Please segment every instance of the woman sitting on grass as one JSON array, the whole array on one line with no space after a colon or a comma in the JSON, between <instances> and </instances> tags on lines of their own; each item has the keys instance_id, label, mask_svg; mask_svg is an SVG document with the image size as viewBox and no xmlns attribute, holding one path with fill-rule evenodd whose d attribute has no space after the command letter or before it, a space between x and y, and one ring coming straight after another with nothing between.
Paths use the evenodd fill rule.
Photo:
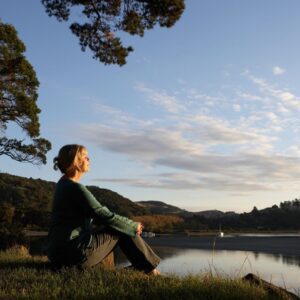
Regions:
<instances>
[{"instance_id":1,"label":"woman sitting on grass","mask_svg":"<svg viewBox=\"0 0 300 300\"><path fill-rule=\"evenodd\" d=\"M111 212L107 207L101 205L98 201L88 190L85 186L79 183L79 181L83 174L89 171L89 161L88 152L86 148L80 145L73 144L63 146L60 150L58 155L54 160L54 170L59 169L63 174L56 186L53 204L52 219L48 237L49 241L48 258L55 267L70 266L78 266L83 268L87 268L96 266L113 251L116 246L119 246L131 263L133 268L140 271L158 276L159 272L156 268L160 260L159 258L141 237L143 227L141 223L133 221L127 218ZM103 225L101 230L92 228L93 223L99 225Z\"/></svg>"}]
</instances>

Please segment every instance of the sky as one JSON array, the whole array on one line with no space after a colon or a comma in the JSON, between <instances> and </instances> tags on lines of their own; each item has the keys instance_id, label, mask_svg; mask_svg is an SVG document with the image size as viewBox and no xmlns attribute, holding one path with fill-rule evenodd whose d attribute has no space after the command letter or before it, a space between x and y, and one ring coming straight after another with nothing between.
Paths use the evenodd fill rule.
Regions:
<instances>
[{"instance_id":1,"label":"sky","mask_svg":"<svg viewBox=\"0 0 300 300\"><path fill-rule=\"evenodd\" d=\"M124 45L132 45L135 51L129 55L126 66L106 66L93 59L90 51L82 52L77 39L69 30L68 25L48 16L39 0L0 0L0 17L2 22L13 24L26 47L25 55L34 68L40 82L38 104L40 110L41 136L51 141L53 149L47 153L47 164L40 166L16 162L4 156L0 156L0 171L16 175L54 181L59 180L60 174L53 170L53 159L63 145L71 143L83 144L88 148L91 164L91 171L83 177L82 183L112 190L134 201L157 200L192 211L215 209L223 211L250 212L254 206L260 209L299 197L300 161L299 125L300 97L300 17L300 1L296 0L187 0L185 10L179 21L170 29L157 27L145 33L144 37L133 37L123 33L115 33L122 38ZM12 123L7 132L10 137L24 137ZM82 16L77 11L70 19L77 20Z\"/></svg>"}]
</instances>

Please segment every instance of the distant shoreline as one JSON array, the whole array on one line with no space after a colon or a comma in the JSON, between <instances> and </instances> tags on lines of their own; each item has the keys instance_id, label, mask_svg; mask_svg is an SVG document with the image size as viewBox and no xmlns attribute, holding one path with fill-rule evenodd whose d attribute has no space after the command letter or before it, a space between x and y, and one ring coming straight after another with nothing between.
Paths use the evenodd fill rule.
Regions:
<instances>
[{"instance_id":1,"label":"distant shoreline","mask_svg":"<svg viewBox=\"0 0 300 300\"><path fill-rule=\"evenodd\" d=\"M300 236L227 236L223 237L209 236L191 236L168 235L164 236L158 236L154 238L145 239L150 246L163 247L170 247L191 249L216 250L227 250L246 251L266 253L290 256L300 256Z\"/></svg>"}]
</instances>

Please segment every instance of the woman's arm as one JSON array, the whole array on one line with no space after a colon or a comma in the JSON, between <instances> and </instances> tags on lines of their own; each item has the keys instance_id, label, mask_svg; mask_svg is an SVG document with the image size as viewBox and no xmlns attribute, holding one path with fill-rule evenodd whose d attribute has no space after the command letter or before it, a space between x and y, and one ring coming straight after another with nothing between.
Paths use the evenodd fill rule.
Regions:
<instances>
[{"instance_id":1,"label":"woman's arm","mask_svg":"<svg viewBox=\"0 0 300 300\"><path fill-rule=\"evenodd\" d=\"M130 236L134 236L138 233L140 235L141 227L140 223L135 222L125 217L119 215L112 212L106 207L101 205L97 199L93 195L84 185L78 184L79 191L81 200L88 218L89 217L94 218L96 222L105 224L114 229Z\"/></svg>"}]
</instances>

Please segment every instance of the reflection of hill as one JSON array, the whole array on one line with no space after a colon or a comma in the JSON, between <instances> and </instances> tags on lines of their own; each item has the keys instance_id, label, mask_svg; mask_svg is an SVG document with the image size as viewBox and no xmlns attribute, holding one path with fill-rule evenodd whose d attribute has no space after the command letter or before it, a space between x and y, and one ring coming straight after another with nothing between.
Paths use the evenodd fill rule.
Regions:
<instances>
[{"instance_id":1,"label":"reflection of hill","mask_svg":"<svg viewBox=\"0 0 300 300\"><path fill-rule=\"evenodd\" d=\"M186 251L185 249L181 249L168 247L152 247L152 248L156 254L157 253L162 260L169 258L179 256L177 255L181 253ZM119 264L123 264L128 261L127 260L125 256L121 251L119 248L116 248L114 252L115 256L115 260L116 264L121 265ZM146 238L146 242L148 241Z\"/></svg>"},{"instance_id":2,"label":"reflection of hill","mask_svg":"<svg viewBox=\"0 0 300 300\"><path fill-rule=\"evenodd\" d=\"M274 253L269 253L267 254L265 253L262 254L267 255L271 257L276 261L278 262L282 262L284 264L288 265L299 266L300 268L300 255L290 255ZM255 252L255 257L258 259L261 253L257 252Z\"/></svg>"},{"instance_id":3,"label":"reflection of hill","mask_svg":"<svg viewBox=\"0 0 300 300\"><path fill-rule=\"evenodd\" d=\"M182 252L183 252L187 251L185 249L181 249L169 247L153 247L154 251L158 251L161 259L165 259L177 256Z\"/></svg>"},{"instance_id":4,"label":"reflection of hill","mask_svg":"<svg viewBox=\"0 0 300 300\"><path fill-rule=\"evenodd\" d=\"M289 256L281 255L282 261L284 263L288 265L296 265L300 267L300 256Z\"/></svg>"},{"instance_id":5,"label":"reflection of hill","mask_svg":"<svg viewBox=\"0 0 300 300\"><path fill-rule=\"evenodd\" d=\"M256 252L253 252L255 256L255 259L259 259L260 255L263 254L264 256L268 256L275 260L277 262L281 262L284 264L291 265L295 265L300 267L300 255L298 256L292 255L288 255L276 253L264 253L263 251L259 252L255 251Z\"/></svg>"}]
</instances>

